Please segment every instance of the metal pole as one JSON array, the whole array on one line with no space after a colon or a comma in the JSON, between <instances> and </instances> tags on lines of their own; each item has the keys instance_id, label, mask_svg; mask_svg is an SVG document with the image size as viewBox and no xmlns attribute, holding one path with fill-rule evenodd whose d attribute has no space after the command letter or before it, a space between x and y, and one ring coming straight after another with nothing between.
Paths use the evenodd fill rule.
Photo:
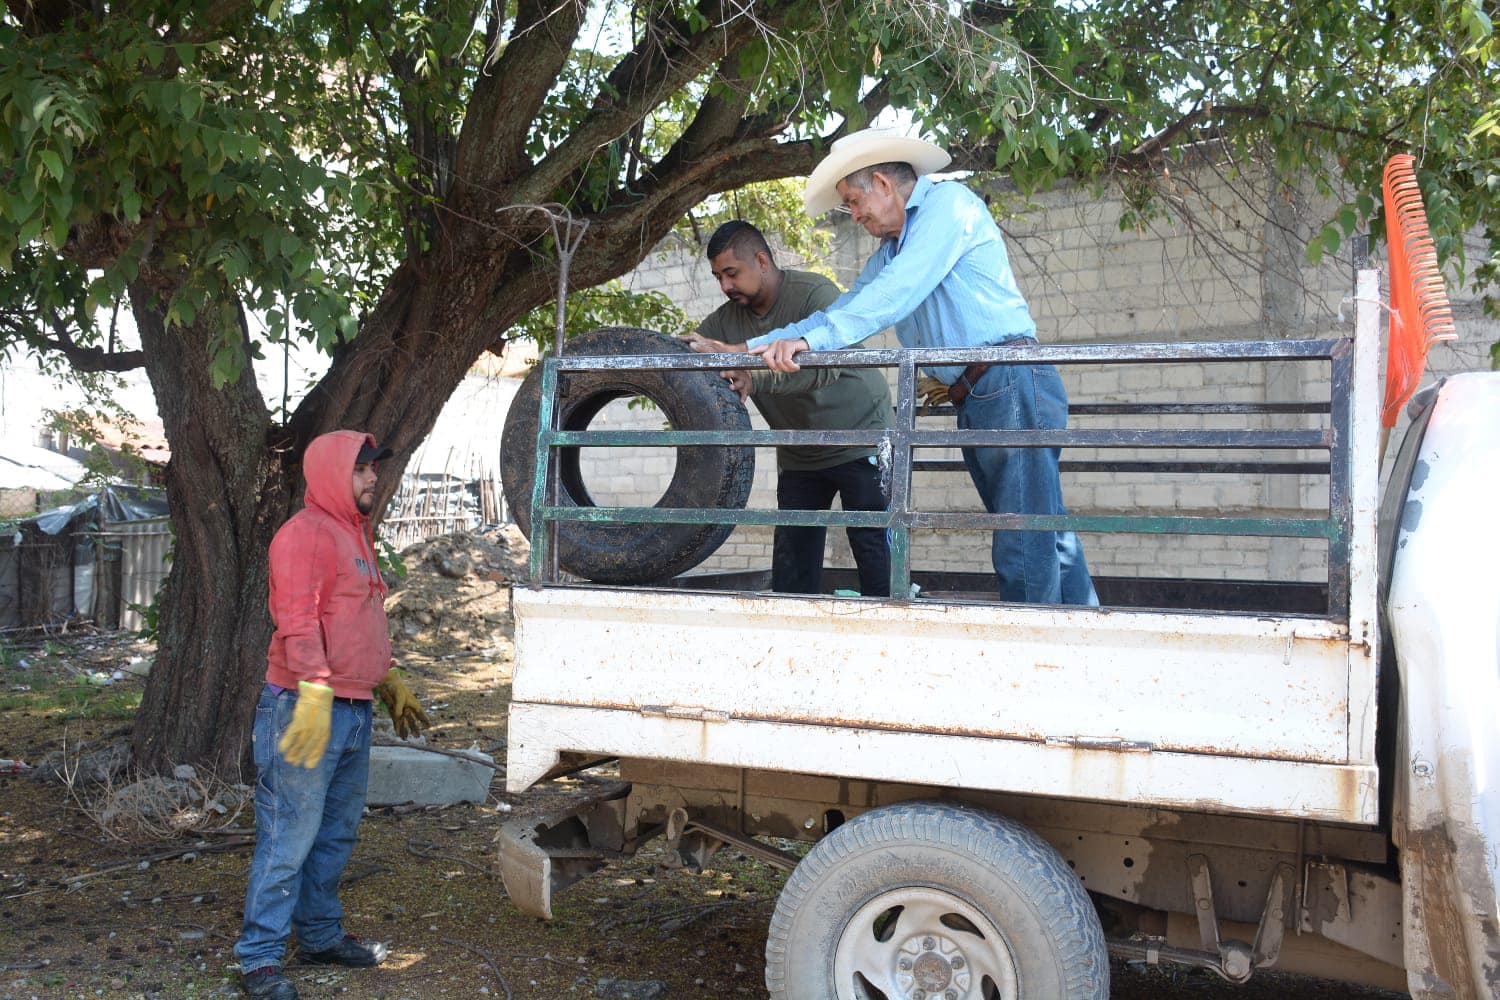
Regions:
<instances>
[{"instance_id":1,"label":"metal pole","mask_svg":"<svg viewBox=\"0 0 1500 1000\"><path fill-rule=\"evenodd\" d=\"M534 542L541 539L546 557L546 582L556 582L560 575L557 520L549 517L541 517L542 539L537 538L538 519L542 508L556 506L560 493L559 469L553 458L550 436L556 429L558 408L548 392L562 382L543 376L541 415L538 430L539 438L548 443L537 448L537 460L541 463L535 471L539 481L545 481L544 504L536 504L538 490L534 490L532 526ZM569 209L559 203L523 204L503 206L497 212L516 210L542 212L547 216L559 259L556 299L553 357L563 357L566 323L566 299L571 261L589 226L589 220L576 220ZM533 576L539 576L541 569L533 559Z\"/></svg>"}]
</instances>

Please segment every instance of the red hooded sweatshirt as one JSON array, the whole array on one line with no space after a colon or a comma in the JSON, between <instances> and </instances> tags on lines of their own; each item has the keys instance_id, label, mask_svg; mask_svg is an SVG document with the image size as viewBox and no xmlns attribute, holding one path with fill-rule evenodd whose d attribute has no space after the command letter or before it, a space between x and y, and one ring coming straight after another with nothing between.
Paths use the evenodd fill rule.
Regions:
<instances>
[{"instance_id":1,"label":"red hooded sweatshirt","mask_svg":"<svg viewBox=\"0 0 1500 1000\"><path fill-rule=\"evenodd\" d=\"M359 512L353 493L353 470L360 447L375 440L362 432L341 430L319 436L308 445L302 463L307 484L303 507L275 535L269 551L269 605L275 628L268 654L267 681L280 687L295 689L300 680L312 681L331 686L336 696L369 700L373 687L384 680L392 659L384 601L388 589L379 572L368 518Z\"/></svg>"}]
</instances>

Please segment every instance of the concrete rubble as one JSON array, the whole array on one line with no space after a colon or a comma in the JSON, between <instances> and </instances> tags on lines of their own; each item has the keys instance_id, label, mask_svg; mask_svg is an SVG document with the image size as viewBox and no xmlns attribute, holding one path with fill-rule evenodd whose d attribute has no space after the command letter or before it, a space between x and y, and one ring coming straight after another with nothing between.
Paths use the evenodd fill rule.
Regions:
<instances>
[{"instance_id":1,"label":"concrete rubble","mask_svg":"<svg viewBox=\"0 0 1500 1000\"><path fill-rule=\"evenodd\" d=\"M378 745L371 748L370 772L366 803L370 806L414 805L423 806L451 805L464 802L483 804L487 801L489 787L495 770L492 758L474 749L465 752L472 760L434 753L417 746L388 746Z\"/></svg>"}]
</instances>

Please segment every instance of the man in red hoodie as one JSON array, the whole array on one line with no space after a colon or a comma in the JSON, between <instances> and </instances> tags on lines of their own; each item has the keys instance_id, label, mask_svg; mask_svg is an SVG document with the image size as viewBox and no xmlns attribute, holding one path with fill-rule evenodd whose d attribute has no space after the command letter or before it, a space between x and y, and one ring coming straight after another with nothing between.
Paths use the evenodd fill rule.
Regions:
<instances>
[{"instance_id":1,"label":"man in red hoodie","mask_svg":"<svg viewBox=\"0 0 1500 1000\"><path fill-rule=\"evenodd\" d=\"M427 719L394 670L384 604L387 588L378 569L369 517L375 503L376 463L392 454L365 433L341 429L311 441L302 460L307 486L303 506L277 533L270 547L269 602L275 629L268 653L267 681L257 705L252 737L258 777L255 793L257 839L249 877L242 935L236 946L245 991L250 997L296 1000L298 991L281 969L288 933L296 931L303 962L360 967L379 965L388 952L382 943L367 944L344 932L337 885L355 844L367 787L373 695L382 697L401 736L417 732Z\"/></svg>"}]
</instances>

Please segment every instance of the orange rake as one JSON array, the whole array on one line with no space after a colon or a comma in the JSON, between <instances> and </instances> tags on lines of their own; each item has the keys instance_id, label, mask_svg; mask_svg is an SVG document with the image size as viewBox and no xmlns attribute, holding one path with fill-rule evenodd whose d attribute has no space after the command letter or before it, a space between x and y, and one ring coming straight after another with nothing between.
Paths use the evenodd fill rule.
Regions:
<instances>
[{"instance_id":1,"label":"orange rake","mask_svg":"<svg viewBox=\"0 0 1500 1000\"><path fill-rule=\"evenodd\" d=\"M1420 384L1431 344L1456 339L1455 326L1414 170L1414 158L1406 153L1391 157L1382 175L1389 255L1391 311L1385 391L1380 420L1387 433L1393 428L1401 409Z\"/></svg>"}]
</instances>

